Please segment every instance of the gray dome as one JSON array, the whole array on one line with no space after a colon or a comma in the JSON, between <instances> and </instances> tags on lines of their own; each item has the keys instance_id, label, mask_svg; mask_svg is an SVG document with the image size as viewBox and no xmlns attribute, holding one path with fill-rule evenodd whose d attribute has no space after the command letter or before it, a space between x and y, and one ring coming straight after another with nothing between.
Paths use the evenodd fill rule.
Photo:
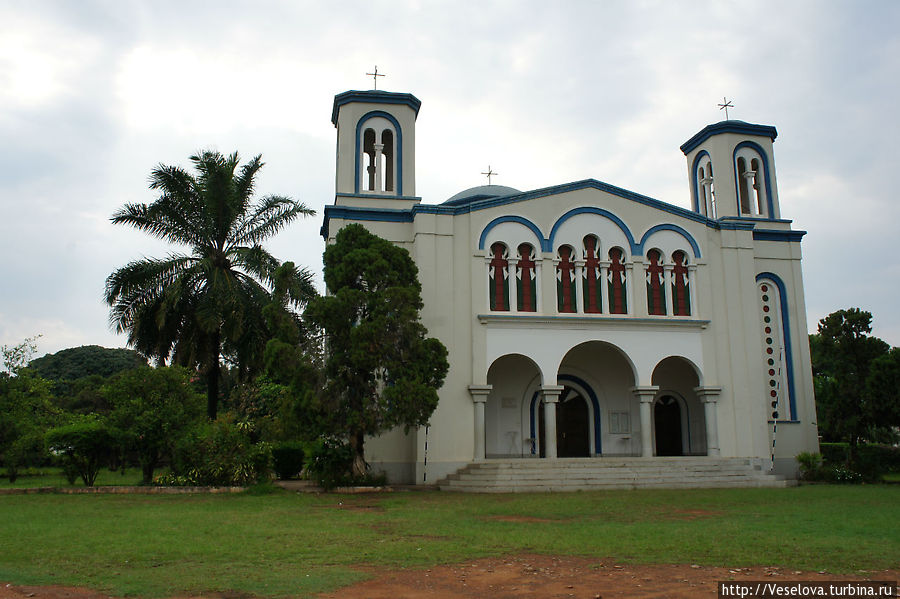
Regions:
<instances>
[{"instance_id":1,"label":"gray dome","mask_svg":"<svg viewBox=\"0 0 900 599\"><path fill-rule=\"evenodd\" d=\"M514 195L522 192L510 187L498 185L484 185L470 188L456 194L442 204L454 206L461 205L484 199Z\"/></svg>"}]
</instances>

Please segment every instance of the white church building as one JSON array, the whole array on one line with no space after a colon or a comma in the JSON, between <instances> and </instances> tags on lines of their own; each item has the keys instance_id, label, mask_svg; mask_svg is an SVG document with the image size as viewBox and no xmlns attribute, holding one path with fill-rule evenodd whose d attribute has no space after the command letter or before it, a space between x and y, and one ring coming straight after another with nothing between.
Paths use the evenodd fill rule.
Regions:
<instances>
[{"instance_id":1,"label":"white church building","mask_svg":"<svg viewBox=\"0 0 900 599\"><path fill-rule=\"evenodd\" d=\"M793 475L798 452L819 451L801 267L801 232L781 214L773 150L776 128L733 120L708 125L680 147L686 158L690 210L591 179L524 191L494 184L468 189L438 203L425 203L416 194L416 119L422 102L410 94L379 91L349 91L335 96L332 117L337 133L335 204L326 207L321 233L328 243L345 224L356 223L408 250L419 269L424 304L422 323L448 348L450 368L429 426L405 434L401 429L367 441L366 458L375 470L384 470L392 482L433 483L472 463L539 459L550 465L581 458L596 461L630 458L671 464L674 455L749 459L765 469Z\"/></svg>"}]
</instances>

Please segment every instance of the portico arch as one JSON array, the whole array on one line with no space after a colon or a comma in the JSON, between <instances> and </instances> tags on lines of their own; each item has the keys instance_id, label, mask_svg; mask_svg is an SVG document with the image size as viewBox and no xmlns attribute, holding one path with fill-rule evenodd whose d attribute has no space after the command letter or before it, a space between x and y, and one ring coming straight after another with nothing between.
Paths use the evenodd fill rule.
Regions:
<instances>
[{"instance_id":1,"label":"portico arch","mask_svg":"<svg viewBox=\"0 0 900 599\"><path fill-rule=\"evenodd\" d=\"M655 367L652 376L652 384L659 389L653 402L653 438L656 455L707 455L706 417L704 407L696 390L702 386L702 379L699 371L691 361L679 356L671 356L663 359Z\"/></svg>"},{"instance_id":2,"label":"portico arch","mask_svg":"<svg viewBox=\"0 0 900 599\"><path fill-rule=\"evenodd\" d=\"M485 417L484 434L485 458L520 457L531 455L532 439L530 432L530 416L531 398L541 386L542 380L540 369L531 358L521 354L506 354L494 360L488 370L487 383L491 390L485 395L484 410Z\"/></svg>"}]
</instances>

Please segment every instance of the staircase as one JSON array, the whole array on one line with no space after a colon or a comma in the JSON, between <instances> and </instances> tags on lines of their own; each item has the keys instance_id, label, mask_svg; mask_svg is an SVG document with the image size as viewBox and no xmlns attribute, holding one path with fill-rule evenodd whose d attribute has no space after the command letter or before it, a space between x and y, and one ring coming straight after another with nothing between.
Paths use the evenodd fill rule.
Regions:
<instances>
[{"instance_id":1,"label":"staircase","mask_svg":"<svg viewBox=\"0 0 900 599\"><path fill-rule=\"evenodd\" d=\"M582 491L608 489L671 488L785 487L795 485L796 481L764 472L754 459L743 458L675 457L633 458L597 458L524 459L490 459L470 464L436 483L441 490L486 493Z\"/></svg>"}]
</instances>

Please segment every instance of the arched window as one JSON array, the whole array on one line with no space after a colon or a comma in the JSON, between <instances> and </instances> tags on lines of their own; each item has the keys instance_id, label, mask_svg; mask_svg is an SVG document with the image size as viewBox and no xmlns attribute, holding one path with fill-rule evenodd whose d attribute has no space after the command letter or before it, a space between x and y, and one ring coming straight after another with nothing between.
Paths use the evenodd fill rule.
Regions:
<instances>
[{"instance_id":1,"label":"arched window","mask_svg":"<svg viewBox=\"0 0 900 599\"><path fill-rule=\"evenodd\" d=\"M761 156L754 148L745 146L740 148L735 155L739 204L741 215L755 216L759 215L764 216L767 212L766 192L764 183L766 175L764 164Z\"/></svg>"},{"instance_id":2,"label":"arched window","mask_svg":"<svg viewBox=\"0 0 900 599\"><path fill-rule=\"evenodd\" d=\"M771 280L763 278L758 281L758 290L760 301L762 324L763 356L765 372L764 376L766 393L767 413L771 421L791 420L791 414L788 389L785 384L786 374L786 350L784 340L784 331L782 319L782 299L777 285Z\"/></svg>"},{"instance_id":3,"label":"arched window","mask_svg":"<svg viewBox=\"0 0 900 599\"><path fill-rule=\"evenodd\" d=\"M523 243L518 246L519 258L516 267L517 289L517 307L519 311L528 312L536 312L536 287L535 254L534 249L529 243Z\"/></svg>"},{"instance_id":4,"label":"arched window","mask_svg":"<svg viewBox=\"0 0 900 599\"><path fill-rule=\"evenodd\" d=\"M576 312L575 291L575 265L572 259L573 255L573 249L569 246L564 245L560 247L558 252L559 258L556 268L558 312L563 313L572 313Z\"/></svg>"},{"instance_id":5,"label":"arched window","mask_svg":"<svg viewBox=\"0 0 900 599\"><path fill-rule=\"evenodd\" d=\"M626 289L626 271L624 263L624 258L625 254L621 248L615 247L609 250L610 265L608 269L608 289L609 311L614 314L623 314L627 313Z\"/></svg>"},{"instance_id":6,"label":"arched window","mask_svg":"<svg viewBox=\"0 0 900 599\"><path fill-rule=\"evenodd\" d=\"M491 246L491 251L492 257L489 263L489 278L490 310L495 311L508 311L508 292L509 288L508 275L508 255L507 248L503 243L497 242Z\"/></svg>"},{"instance_id":7,"label":"arched window","mask_svg":"<svg viewBox=\"0 0 900 599\"><path fill-rule=\"evenodd\" d=\"M674 264L673 271L672 291L673 295L673 307L674 315L681 316L687 316L691 315L689 270L687 264L687 256L683 251L679 250L673 253L672 259Z\"/></svg>"},{"instance_id":8,"label":"arched window","mask_svg":"<svg viewBox=\"0 0 900 599\"><path fill-rule=\"evenodd\" d=\"M709 218L717 218L716 214L713 173L713 167L709 155L705 154L698 162L696 174L696 182L698 205L699 212Z\"/></svg>"},{"instance_id":9,"label":"arched window","mask_svg":"<svg viewBox=\"0 0 900 599\"><path fill-rule=\"evenodd\" d=\"M362 176L361 191L373 193L394 193L396 189L396 134L393 124L386 118L378 116L365 120L365 128L362 132L361 144L362 150L361 160Z\"/></svg>"},{"instance_id":10,"label":"arched window","mask_svg":"<svg viewBox=\"0 0 900 599\"><path fill-rule=\"evenodd\" d=\"M601 313L600 280L600 261L597 255L599 248L599 242L597 237L593 235L589 235L583 238L584 249L583 290L583 304L585 313Z\"/></svg>"},{"instance_id":11,"label":"arched window","mask_svg":"<svg viewBox=\"0 0 900 599\"><path fill-rule=\"evenodd\" d=\"M365 191L376 191L376 170L377 172L375 145L375 133L374 129L368 128L364 131L363 140L364 166L365 172Z\"/></svg>"},{"instance_id":12,"label":"arched window","mask_svg":"<svg viewBox=\"0 0 900 599\"><path fill-rule=\"evenodd\" d=\"M662 255L660 251L654 249L647 252L647 257L649 262L646 271L647 305L649 315L666 315L665 282L664 268L662 262Z\"/></svg>"}]
</instances>

